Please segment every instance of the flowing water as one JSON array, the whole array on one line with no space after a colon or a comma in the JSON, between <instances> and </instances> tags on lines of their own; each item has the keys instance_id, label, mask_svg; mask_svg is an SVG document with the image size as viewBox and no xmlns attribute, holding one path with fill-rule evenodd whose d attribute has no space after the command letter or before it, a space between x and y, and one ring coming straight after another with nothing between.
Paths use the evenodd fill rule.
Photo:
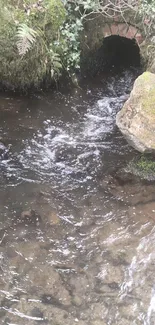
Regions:
<instances>
[{"instance_id":1,"label":"flowing water","mask_svg":"<svg viewBox=\"0 0 155 325\"><path fill-rule=\"evenodd\" d=\"M138 72L132 70L108 77L77 90L73 89L69 91L34 95L28 97L0 95L1 118L0 123L0 135L10 151L0 159L0 223L1 227L0 238L1 249L0 254L1 267L0 288L1 295L0 324L7 325L75 325L118 325L139 324L155 325L155 252L154 248L155 238L155 190L153 184L125 179L120 170L137 153L130 148L115 125L116 114L128 97Z\"/></svg>"}]
</instances>

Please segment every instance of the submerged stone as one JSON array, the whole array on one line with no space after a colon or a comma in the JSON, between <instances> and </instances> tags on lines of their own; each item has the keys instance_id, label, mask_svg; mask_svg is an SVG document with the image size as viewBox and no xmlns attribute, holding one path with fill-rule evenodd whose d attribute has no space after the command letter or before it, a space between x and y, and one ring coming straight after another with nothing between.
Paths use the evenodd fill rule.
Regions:
<instances>
[{"instance_id":1,"label":"submerged stone","mask_svg":"<svg viewBox=\"0 0 155 325\"><path fill-rule=\"evenodd\" d=\"M118 127L130 145L140 152L147 152L151 153L155 152L155 74L148 72L146 72L139 76L136 80L132 91L129 98L125 103L121 111L117 115L116 119L116 123Z\"/></svg>"}]
</instances>

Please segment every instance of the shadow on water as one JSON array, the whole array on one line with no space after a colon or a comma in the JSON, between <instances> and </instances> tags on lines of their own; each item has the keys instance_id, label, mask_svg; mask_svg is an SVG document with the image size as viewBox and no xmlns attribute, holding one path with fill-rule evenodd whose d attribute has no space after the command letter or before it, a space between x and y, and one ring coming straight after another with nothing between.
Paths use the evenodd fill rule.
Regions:
<instances>
[{"instance_id":1,"label":"shadow on water","mask_svg":"<svg viewBox=\"0 0 155 325\"><path fill-rule=\"evenodd\" d=\"M1 108L0 134L6 146L11 144L9 155L0 161L0 182L1 266L0 281L1 303L0 316L2 325L66 324L93 325L116 324L120 325L139 324L153 325L155 317L154 302L155 298L154 285L154 271L155 255L153 246L155 238L155 219L154 186L136 181L123 180L123 175L118 177L117 170L136 154L128 145L116 127L115 122L116 113L120 110L124 102L128 97L134 81L140 71L134 69L98 79L84 84L81 89L74 89L61 93L35 94L29 97L2 95L0 99Z\"/></svg>"}]
</instances>

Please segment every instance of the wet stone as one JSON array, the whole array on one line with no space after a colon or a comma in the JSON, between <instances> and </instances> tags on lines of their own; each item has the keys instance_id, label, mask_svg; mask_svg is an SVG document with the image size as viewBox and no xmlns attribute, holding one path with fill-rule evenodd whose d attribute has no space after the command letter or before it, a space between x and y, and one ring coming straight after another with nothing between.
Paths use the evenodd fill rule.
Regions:
<instances>
[{"instance_id":1,"label":"wet stone","mask_svg":"<svg viewBox=\"0 0 155 325\"><path fill-rule=\"evenodd\" d=\"M94 320L96 321L91 321L90 325L107 325L107 323L103 320Z\"/></svg>"},{"instance_id":2,"label":"wet stone","mask_svg":"<svg viewBox=\"0 0 155 325\"><path fill-rule=\"evenodd\" d=\"M49 306L45 311L44 313L45 319L47 319L48 320L50 325L57 324L62 324L71 325L80 324L80 322L81 322L81 325L86 325L81 321L78 321L79 320L75 317L73 317L71 313L66 311L59 308Z\"/></svg>"},{"instance_id":3,"label":"wet stone","mask_svg":"<svg viewBox=\"0 0 155 325\"><path fill-rule=\"evenodd\" d=\"M31 312L31 316L37 318L44 319L44 317L43 313L39 308L35 307Z\"/></svg>"},{"instance_id":4,"label":"wet stone","mask_svg":"<svg viewBox=\"0 0 155 325\"><path fill-rule=\"evenodd\" d=\"M141 204L139 204L133 207L130 207L128 211L128 212L131 217L135 216L133 217L137 218L137 222L139 220L145 221L148 222L146 221L153 219L151 220L155 221L155 202L143 203L141 201Z\"/></svg>"},{"instance_id":5,"label":"wet stone","mask_svg":"<svg viewBox=\"0 0 155 325\"><path fill-rule=\"evenodd\" d=\"M24 325L28 324L27 323L31 325L36 324L36 322L38 322L42 324L44 320L46 323L46 320L44 316L44 306L40 303L38 299L33 299L33 295L29 300L24 294L23 296L21 295L19 300L15 303L14 301L11 307L11 309L10 318L13 324L21 324L21 322L22 321L23 322L22 324Z\"/></svg>"},{"instance_id":6,"label":"wet stone","mask_svg":"<svg viewBox=\"0 0 155 325\"><path fill-rule=\"evenodd\" d=\"M47 254L46 250L42 248L40 242L34 241L29 241L31 242L26 242L16 243L12 244L11 249L12 256L10 260L11 261L11 265L13 265L16 267L20 267L20 270L22 270L22 265L24 266L25 263L32 263L35 261L39 260L40 258L44 256L44 258L45 258ZM10 253L10 249L9 247L9 251ZM18 264L22 263L21 264L21 265Z\"/></svg>"},{"instance_id":7,"label":"wet stone","mask_svg":"<svg viewBox=\"0 0 155 325\"><path fill-rule=\"evenodd\" d=\"M6 317L4 320L4 325L6 325L10 324L11 320L9 317Z\"/></svg>"},{"instance_id":8,"label":"wet stone","mask_svg":"<svg viewBox=\"0 0 155 325\"><path fill-rule=\"evenodd\" d=\"M54 270L52 266L46 265L40 265L39 268L35 267L35 273L32 268L28 274L29 283L28 281L27 286L28 284L27 290L33 289L33 290L37 291L40 296L49 297L49 303L51 299L51 305L53 300L54 301L58 301L56 302L65 306L69 306L71 303L71 299L70 295L68 291L63 284L63 283L59 274ZM44 299L47 301L48 303L48 299Z\"/></svg>"},{"instance_id":9,"label":"wet stone","mask_svg":"<svg viewBox=\"0 0 155 325\"><path fill-rule=\"evenodd\" d=\"M117 323L115 324L120 325L131 325L131 322L124 318L117 320ZM138 324L136 320L136 325L141 325L141 322L139 323Z\"/></svg>"},{"instance_id":10,"label":"wet stone","mask_svg":"<svg viewBox=\"0 0 155 325\"><path fill-rule=\"evenodd\" d=\"M138 319L138 314L140 309L142 313L142 311L140 306L140 302L137 300L133 305L131 302L127 305L125 304L123 305L122 303L122 307L119 308L120 312L120 313L124 319L128 320L128 321L132 322L136 319L134 318Z\"/></svg>"},{"instance_id":11,"label":"wet stone","mask_svg":"<svg viewBox=\"0 0 155 325\"><path fill-rule=\"evenodd\" d=\"M57 211L51 211L47 216L48 223L51 225L55 225L59 224L61 220L56 212Z\"/></svg>"},{"instance_id":12,"label":"wet stone","mask_svg":"<svg viewBox=\"0 0 155 325\"><path fill-rule=\"evenodd\" d=\"M72 300L72 303L77 306L81 306L82 304L82 299L78 296L74 296Z\"/></svg>"},{"instance_id":13,"label":"wet stone","mask_svg":"<svg viewBox=\"0 0 155 325\"><path fill-rule=\"evenodd\" d=\"M6 315L6 311L2 309L1 311L0 309L0 318L4 317Z\"/></svg>"},{"instance_id":14,"label":"wet stone","mask_svg":"<svg viewBox=\"0 0 155 325\"><path fill-rule=\"evenodd\" d=\"M90 308L90 319L100 319L104 321L106 318L107 313L107 309L103 303L95 303L91 305Z\"/></svg>"},{"instance_id":15,"label":"wet stone","mask_svg":"<svg viewBox=\"0 0 155 325\"><path fill-rule=\"evenodd\" d=\"M21 214L21 221L23 221L25 223L30 224L28 223L32 224L36 224L38 226L40 224L41 220L41 218L39 214L37 214L35 210L29 209L31 210L23 211Z\"/></svg>"},{"instance_id":16,"label":"wet stone","mask_svg":"<svg viewBox=\"0 0 155 325\"><path fill-rule=\"evenodd\" d=\"M120 267L117 267L109 264L105 264L105 266L103 266L100 268L100 272L97 275L97 280L98 278L101 282L102 283L108 284L109 286L118 288L118 286L123 280L123 273Z\"/></svg>"},{"instance_id":17,"label":"wet stone","mask_svg":"<svg viewBox=\"0 0 155 325\"><path fill-rule=\"evenodd\" d=\"M154 184L147 182L148 181L143 182L139 179L137 179L135 175L133 175L123 172L121 176L121 171L119 171L119 174L117 171L116 175L107 175L101 182L101 187L105 188L106 190L116 198L126 203L133 205L150 202L154 200L155 192L155 188Z\"/></svg>"}]
</instances>

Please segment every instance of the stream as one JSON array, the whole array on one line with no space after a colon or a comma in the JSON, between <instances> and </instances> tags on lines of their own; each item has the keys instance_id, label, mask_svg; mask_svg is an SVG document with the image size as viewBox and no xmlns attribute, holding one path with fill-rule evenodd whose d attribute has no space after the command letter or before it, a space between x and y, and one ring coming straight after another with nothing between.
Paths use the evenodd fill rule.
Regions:
<instances>
[{"instance_id":1,"label":"stream","mask_svg":"<svg viewBox=\"0 0 155 325\"><path fill-rule=\"evenodd\" d=\"M115 121L116 115L129 96L135 79L142 72L132 69L115 74L107 75L85 83L82 88L36 94L27 96L0 94L0 136L8 148L8 153L0 158L0 317L0 325L143 325L155 325L155 252L154 248L155 238L155 184L137 180L130 180L121 173L121 169L138 154L127 143L117 128Z\"/></svg>"}]
</instances>

